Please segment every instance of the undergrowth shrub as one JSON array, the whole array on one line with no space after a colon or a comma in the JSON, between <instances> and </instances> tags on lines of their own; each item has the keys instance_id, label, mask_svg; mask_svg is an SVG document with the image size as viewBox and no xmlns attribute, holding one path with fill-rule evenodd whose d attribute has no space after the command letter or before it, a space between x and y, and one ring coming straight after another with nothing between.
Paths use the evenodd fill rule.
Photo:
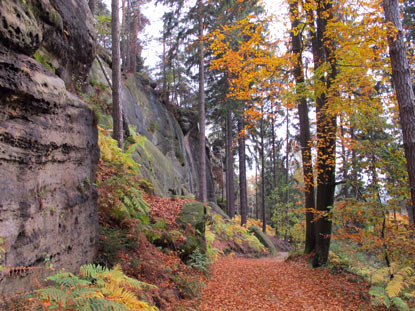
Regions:
<instances>
[{"instance_id":1,"label":"undergrowth shrub","mask_svg":"<svg viewBox=\"0 0 415 311\"><path fill-rule=\"evenodd\" d=\"M47 310L61 310L110 311L108 310L119 311L129 310L144 311L155 311L159 309L139 299L137 293L146 288L153 288L154 286L126 276L118 265L111 270L97 265L86 265L81 267L79 277L71 273L63 272L59 273L46 279L54 284L53 285L36 291Z\"/></svg>"},{"instance_id":2,"label":"undergrowth shrub","mask_svg":"<svg viewBox=\"0 0 415 311\"><path fill-rule=\"evenodd\" d=\"M410 311L409 304L414 303L415 293L415 272L410 266L403 266L396 262L392 262L390 266L377 270L371 277L371 281L373 285L368 293L372 295L372 304L377 306L382 305L386 306L387 308L394 307L401 311Z\"/></svg>"},{"instance_id":3,"label":"undergrowth shrub","mask_svg":"<svg viewBox=\"0 0 415 311\"><path fill-rule=\"evenodd\" d=\"M240 226L236 220L225 220L219 215L211 215L211 223L208 225L207 230L208 241L210 240L214 242L216 240L233 241L239 249L243 249L245 245L252 249L258 253L267 253L267 249L265 247L253 234L249 232L247 228ZM213 250L209 250L210 246L207 247L209 252L217 252Z\"/></svg>"},{"instance_id":4,"label":"undergrowth shrub","mask_svg":"<svg viewBox=\"0 0 415 311\"><path fill-rule=\"evenodd\" d=\"M99 137L99 145L101 152L101 156L97 174L97 186L99 194L98 203L102 218L109 217L115 220L119 223L127 219L138 218L142 215L149 215L149 206L143 198L141 193L140 186L143 182L139 177L139 168L137 163L132 159L131 154L136 146L144 143L145 138L140 137L136 135L132 135L134 141L127 149L124 154L118 147L116 141L110 137L104 135L105 131L100 128Z\"/></svg>"},{"instance_id":5,"label":"undergrowth shrub","mask_svg":"<svg viewBox=\"0 0 415 311\"><path fill-rule=\"evenodd\" d=\"M197 247L189 256L189 258L187 262L187 265L192 268L194 268L202 272L207 273L209 272L209 269L211 262L207 254L202 253Z\"/></svg>"},{"instance_id":6,"label":"undergrowth shrub","mask_svg":"<svg viewBox=\"0 0 415 311\"><path fill-rule=\"evenodd\" d=\"M119 258L119 252L124 249L134 249L138 246L138 242L130 236L128 231L125 229L114 228L105 226L100 226L99 229L100 238L99 241L98 253L95 259L95 263L109 268L114 266L118 262Z\"/></svg>"}]
</instances>

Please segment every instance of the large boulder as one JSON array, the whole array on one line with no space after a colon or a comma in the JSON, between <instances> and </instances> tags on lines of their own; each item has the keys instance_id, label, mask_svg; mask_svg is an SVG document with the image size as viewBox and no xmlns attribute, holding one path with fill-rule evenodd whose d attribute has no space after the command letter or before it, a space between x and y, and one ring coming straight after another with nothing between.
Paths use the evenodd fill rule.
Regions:
<instances>
[{"instance_id":1,"label":"large boulder","mask_svg":"<svg viewBox=\"0 0 415 311\"><path fill-rule=\"evenodd\" d=\"M276 256L277 255L277 251L274 245L267 235L263 233L263 232L259 227L255 226L251 226L250 228L249 226L249 231L253 233L258 239L270 252L273 256Z\"/></svg>"},{"instance_id":2,"label":"large boulder","mask_svg":"<svg viewBox=\"0 0 415 311\"><path fill-rule=\"evenodd\" d=\"M183 204L181 212L176 221L186 233L186 240L184 244L181 248L180 256L185 263L194 251L199 250L200 253L206 253L205 227L206 223L206 209L203 203L198 202Z\"/></svg>"},{"instance_id":3,"label":"large boulder","mask_svg":"<svg viewBox=\"0 0 415 311\"><path fill-rule=\"evenodd\" d=\"M0 171L0 237L4 238L6 251L0 264L6 267L0 275L0 293L23 291L33 286L33 272L40 280L48 271L45 267L46 261L57 269L63 268L75 272L81 265L91 261L95 253L98 240L97 195L94 186L96 169L99 156L96 123L93 113L85 102L67 90L85 79L94 56L94 49L91 16L85 0L74 1L32 0L23 1L1 0L0 12ZM65 45L65 52L59 49ZM57 76L59 70L63 79ZM52 59L45 59L48 54Z\"/></svg>"}]
</instances>

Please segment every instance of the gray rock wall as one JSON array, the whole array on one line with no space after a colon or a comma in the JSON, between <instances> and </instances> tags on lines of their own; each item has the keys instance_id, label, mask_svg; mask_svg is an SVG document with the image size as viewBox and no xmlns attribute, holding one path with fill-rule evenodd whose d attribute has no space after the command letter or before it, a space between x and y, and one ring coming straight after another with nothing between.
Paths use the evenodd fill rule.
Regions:
<instances>
[{"instance_id":1,"label":"gray rock wall","mask_svg":"<svg viewBox=\"0 0 415 311\"><path fill-rule=\"evenodd\" d=\"M144 136L148 139L143 147L138 146L133 154L133 159L140 164L140 171L144 178L152 182L156 193L161 196L168 196L172 194L182 195L189 193L197 194L199 177L198 136L197 115L190 111L177 109L173 111L162 103L156 91L151 87L151 83L139 74L135 74L128 77L122 86L121 97L125 116L127 123L135 128L137 134ZM90 74L91 81L108 86L107 81L98 62L94 62ZM208 183L208 200L217 202L214 190L214 183L210 167L208 150L207 149L208 159L207 173ZM102 62L108 77L112 76L111 71L107 63ZM99 93L105 101L111 101L109 94ZM108 59L102 55L101 59ZM89 92L95 92L92 88ZM105 118L104 123L109 121Z\"/></svg>"},{"instance_id":2,"label":"gray rock wall","mask_svg":"<svg viewBox=\"0 0 415 311\"><path fill-rule=\"evenodd\" d=\"M96 192L94 188L95 173L99 155L96 126L94 116L88 105L67 90L83 82L87 75L95 53L89 10L85 0L38 0L24 1L2 0L0 8L0 226L0 237L4 238L6 252L1 260L5 268L0 274L0 293L22 291L33 287L35 279L51 272L44 268L52 262L55 269L64 268L68 271L76 271L80 265L92 261L97 243L97 219ZM40 63L33 58L42 54ZM17 267L27 267L26 272Z\"/></svg>"}]
</instances>

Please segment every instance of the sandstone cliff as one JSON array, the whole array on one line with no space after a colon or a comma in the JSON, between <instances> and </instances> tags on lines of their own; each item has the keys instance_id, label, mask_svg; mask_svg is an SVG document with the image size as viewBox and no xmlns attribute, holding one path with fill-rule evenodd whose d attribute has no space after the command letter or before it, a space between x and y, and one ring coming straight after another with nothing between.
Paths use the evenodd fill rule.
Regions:
<instances>
[{"instance_id":1,"label":"sandstone cliff","mask_svg":"<svg viewBox=\"0 0 415 311\"><path fill-rule=\"evenodd\" d=\"M0 274L0 292L23 290L34 285L23 280L26 275L35 273L40 277L44 272L45 258L56 267L74 271L81 265L92 260L95 252L97 240L97 218L96 193L93 186L99 153L97 145L97 132L93 114L87 104L68 90L83 85L95 55L94 31L91 23L92 17L85 0L72 1L64 0L36 0L24 1L2 0L0 8L0 217L0 237L4 238L6 249L2 263L6 268ZM7 268L12 266L17 277L9 278L8 274L14 272ZM26 273L19 270L18 266L29 268Z\"/></svg>"}]
</instances>

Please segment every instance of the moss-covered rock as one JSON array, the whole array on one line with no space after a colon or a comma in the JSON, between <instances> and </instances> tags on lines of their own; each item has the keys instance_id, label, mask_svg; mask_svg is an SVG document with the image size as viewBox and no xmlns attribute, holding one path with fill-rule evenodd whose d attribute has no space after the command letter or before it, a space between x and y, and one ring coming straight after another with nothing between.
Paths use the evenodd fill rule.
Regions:
<instances>
[{"instance_id":1,"label":"moss-covered rock","mask_svg":"<svg viewBox=\"0 0 415 311\"><path fill-rule=\"evenodd\" d=\"M213 202L209 202L208 205L214 213L218 214L224 218L225 219L230 219L229 217L223 210L219 205Z\"/></svg>"},{"instance_id":2,"label":"moss-covered rock","mask_svg":"<svg viewBox=\"0 0 415 311\"><path fill-rule=\"evenodd\" d=\"M251 226L249 229L249 231L253 233L264 246L270 251L273 256L275 256L277 255L277 251L274 245L270 239L266 236L259 227L255 226Z\"/></svg>"},{"instance_id":3,"label":"moss-covered rock","mask_svg":"<svg viewBox=\"0 0 415 311\"><path fill-rule=\"evenodd\" d=\"M183 261L186 262L191 254L198 249L200 253L206 253L205 229L206 219L206 209L204 205L198 201L194 203L190 203L183 205L181 212L176 221L180 225L182 229L186 231L186 240L181 248L181 252L180 256Z\"/></svg>"}]
</instances>

